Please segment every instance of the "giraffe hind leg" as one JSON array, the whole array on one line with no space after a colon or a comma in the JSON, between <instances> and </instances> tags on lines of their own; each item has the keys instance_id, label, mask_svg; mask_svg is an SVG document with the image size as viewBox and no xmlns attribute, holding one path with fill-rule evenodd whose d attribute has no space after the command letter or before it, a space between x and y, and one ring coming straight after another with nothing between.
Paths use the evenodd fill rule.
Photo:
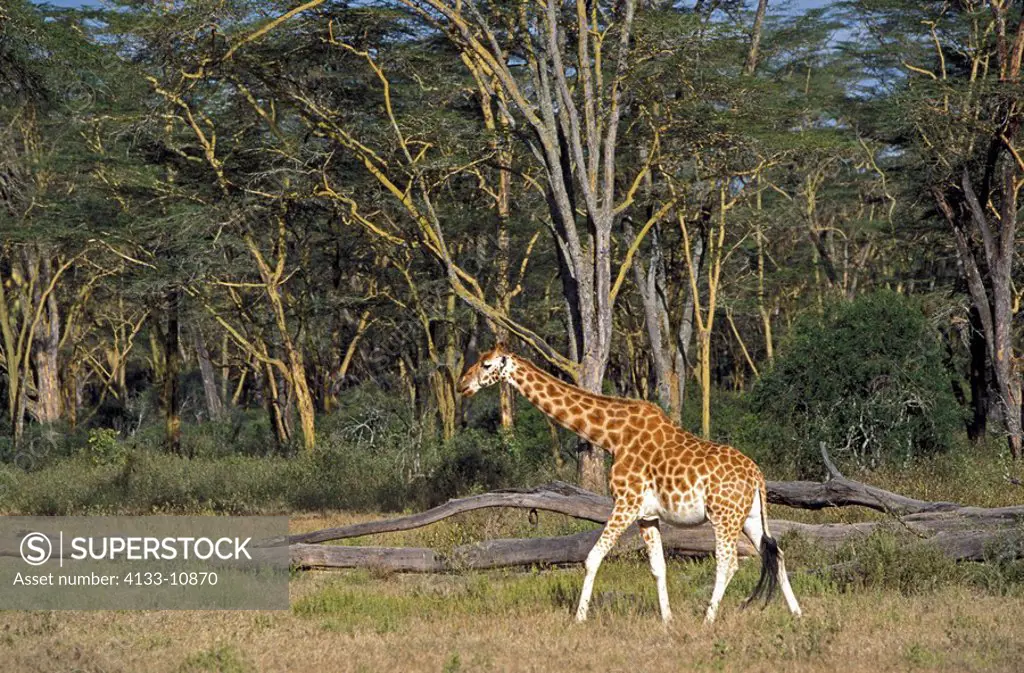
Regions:
<instances>
[{"instance_id":1,"label":"giraffe hind leg","mask_svg":"<svg viewBox=\"0 0 1024 673\"><path fill-rule=\"evenodd\" d=\"M758 492L743 527L744 532L760 555L762 560L762 569L760 578L754 590L745 603L746 607L764 595L766 605L776 589L781 588L791 613L797 616L802 614L800 607L791 586L785 568L784 557L775 539L766 532L761 502L761 496Z\"/></svg>"},{"instance_id":2,"label":"giraffe hind leg","mask_svg":"<svg viewBox=\"0 0 1024 673\"><path fill-rule=\"evenodd\" d=\"M713 523L715 535L716 579L711 599L705 615L705 624L713 623L717 615L719 605L730 582L738 567L737 552L737 540L742 527L722 522L717 524Z\"/></svg>"},{"instance_id":3,"label":"giraffe hind leg","mask_svg":"<svg viewBox=\"0 0 1024 673\"><path fill-rule=\"evenodd\" d=\"M636 520L640 510L635 502L617 499L612 514L601 535L597 542L588 554L585 565L586 573L576 614L576 622L586 621L593 589L596 574L605 556L614 546L624 531Z\"/></svg>"},{"instance_id":4,"label":"giraffe hind leg","mask_svg":"<svg viewBox=\"0 0 1024 673\"><path fill-rule=\"evenodd\" d=\"M660 610L663 622L667 623L672 620L672 613L670 608L667 587L667 572L660 531L659 520L640 521L639 526L648 551L652 574L656 581Z\"/></svg>"}]
</instances>

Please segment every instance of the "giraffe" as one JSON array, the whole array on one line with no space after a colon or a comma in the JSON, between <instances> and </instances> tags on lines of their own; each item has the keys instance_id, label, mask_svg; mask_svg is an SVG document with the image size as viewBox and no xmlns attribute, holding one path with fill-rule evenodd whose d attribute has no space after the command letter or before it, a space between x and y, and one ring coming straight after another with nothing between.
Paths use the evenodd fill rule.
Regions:
<instances>
[{"instance_id":1,"label":"giraffe","mask_svg":"<svg viewBox=\"0 0 1024 673\"><path fill-rule=\"evenodd\" d=\"M780 585L791 613L800 617L801 611L787 576L781 551L767 529L765 477L754 461L732 447L701 439L675 426L658 406L644 401L593 394L560 380L499 345L471 366L459 381L459 393L466 398L502 379L507 382L555 422L608 451L614 457L609 479L614 505L611 516L585 562L586 572L575 620L586 621L597 570L624 531L637 522L649 554L651 571L655 579L662 619L666 624L673 618L668 598L660 522L691 527L710 520L715 536L716 580L704 622L713 623L726 588L737 568L737 542L742 531L748 537L762 558L761 577L747 603L763 596L767 602Z\"/></svg>"}]
</instances>

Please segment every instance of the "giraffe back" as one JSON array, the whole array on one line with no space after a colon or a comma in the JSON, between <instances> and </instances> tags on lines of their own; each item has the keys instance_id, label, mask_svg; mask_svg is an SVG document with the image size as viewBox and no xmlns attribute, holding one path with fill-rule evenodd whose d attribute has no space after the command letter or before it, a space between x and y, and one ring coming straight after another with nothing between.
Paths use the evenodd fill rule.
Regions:
<instances>
[{"instance_id":1,"label":"giraffe back","mask_svg":"<svg viewBox=\"0 0 1024 673\"><path fill-rule=\"evenodd\" d=\"M615 458L610 477L611 492L615 497L640 498L641 519L660 518L680 525L697 525L709 518L724 518L745 517L750 510L755 496L763 486L764 478L755 462L733 447L701 439L677 426L656 406L642 401L629 405L629 415L621 433L621 439L614 451Z\"/></svg>"}]
</instances>

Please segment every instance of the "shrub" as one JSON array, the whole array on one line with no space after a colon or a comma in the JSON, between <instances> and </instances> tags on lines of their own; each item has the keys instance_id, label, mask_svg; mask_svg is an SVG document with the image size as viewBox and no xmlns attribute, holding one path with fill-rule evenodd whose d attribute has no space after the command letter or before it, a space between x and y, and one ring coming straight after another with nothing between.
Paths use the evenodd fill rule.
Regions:
<instances>
[{"instance_id":1,"label":"shrub","mask_svg":"<svg viewBox=\"0 0 1024 673\"><path fill-rule=\"evenodd\" d=\"M753 442L771 450L773 460L794 466L798 473L820 472L819 444L824 443L837 459L853 460L859 467L873 467L885 461L902 460L946 451L953 443L954 431L963 418L954 398L938 337L915 302L893 292L885 291L863 296L854 301L829 304L821 314L805 314L796 323L772 369L762 377L751 394L751 409L756 415Z\"/></svg>"},{"instance_id":2,"label":"shrub","mask_svg":"<svg viewBox=\"0 0 1024 673\"><path fill-rule=\"evenodd\" d=\"M96 428L89 431L85 451L94 465L123 465L127 457L127 447L119 440L117 431L109 428Z\"/></svg>"},{"instance_id":3,"label":"shrub","mask_svg":"<svg viewBox=\"0 0 1024 673\"><path fill-rule=\"evenodd\" d=\"M277 446L261 410L234 410L224 421L182 424L183 457L166 453L162 423L146 423L119 434L116 429L80 427L73 432L61 427L28 426L23 448L16 452L0 438L0 512L48 515L221 512L234 514L341 509L392 511L435 504L448 498L485 489L539 483L555 477L549 428L542 415L527 404L520 405L516 433L504 436L493 427L464 430L447 444L430 437L403 398L368 384L345 391L342 404L335 412L317 418L317 449L308 455L298 445Z\"/></svg>"},{"instance_id":4,"label":"shrub","mask_svg":"<svg viewBox=\"0 0 1024 673\"><path fill-rule=\"evenodd\" d=\"M421 483L417 499L425 506L434 506L456 496L522 484L522 476L526 468L522 453L516 443L500 436L470 430L458 434L441 448L437 466L427 474Z\"/></svg>"}]
</instances>

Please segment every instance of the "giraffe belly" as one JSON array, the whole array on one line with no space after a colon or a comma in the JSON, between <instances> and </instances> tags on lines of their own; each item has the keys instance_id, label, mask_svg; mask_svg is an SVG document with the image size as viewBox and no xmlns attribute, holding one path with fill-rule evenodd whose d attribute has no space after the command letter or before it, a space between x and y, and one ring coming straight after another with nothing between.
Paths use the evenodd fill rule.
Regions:
<instances>
[{"instance_id":1,"label":"giraffe belly","mask_svg":"<svg viewBox=\"0 0 1024 673\"><path fill-rule=\"evenodd\" d=\"M682 526L693 526L698 525L706 521L706 512L702 495L694 493L682 498L664 498L653 489L647 489L644 493L640 513L638 518L647 520L656 518L671 524Z\"/></svg>"}]
</instances>

